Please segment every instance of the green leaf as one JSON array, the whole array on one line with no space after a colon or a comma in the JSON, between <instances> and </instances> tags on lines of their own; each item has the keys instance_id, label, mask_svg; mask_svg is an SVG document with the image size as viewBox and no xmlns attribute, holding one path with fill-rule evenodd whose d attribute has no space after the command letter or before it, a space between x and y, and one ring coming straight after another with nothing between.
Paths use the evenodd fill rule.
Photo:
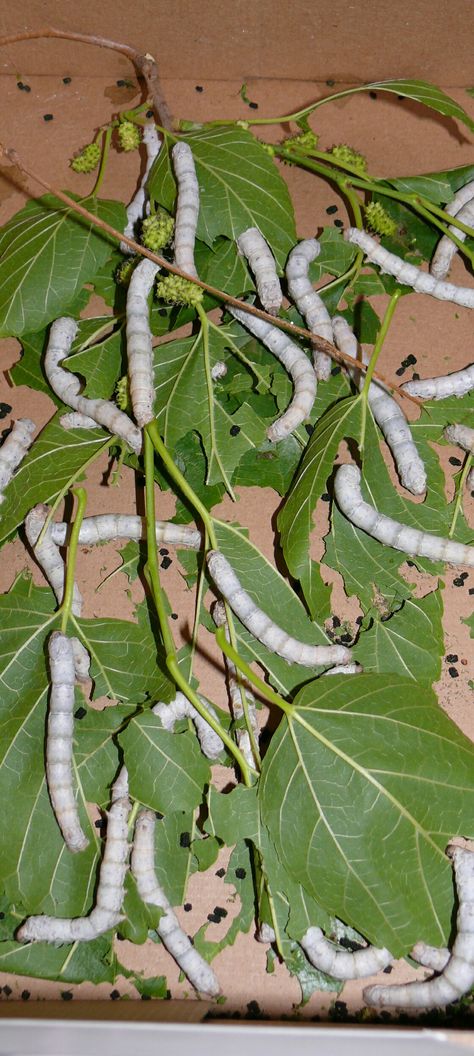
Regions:
<instances>
[{"instance_id":1,"label":"green leaf","mask_svg":"<svg viewBox=\"0 0 474 1056\"><path fill-rule=\"evenodd\" d=\"M218 856L220 849L220 843L214 836L208 836L205 838L196 838L193 842L191 846L192 851L197 864L197 867L200 872L205 872L214 864Z\"/></svg>"},{"instance_id":2,"label":"green leaf","mask_svg":"<svg viewBox=\"0 0 474 1056\"><path fill-rule=\"evenodd\" d=\"M206 486L207 463L200 436L197 432L190 431L181 438L176 444L174 458L176 464L205 507L209 509L220 502L225 492L225 486L221 483ZM186 502L183 498L177 497L175 516L174 520L178 523L188 523L195 518L195 512Z\"/></svg>"},{"instance_id":3,"label":"green leaf","mask_svg":"<svg viewBox=\"0 0 474 1056\"><path fill-rule=\"evenodd\" d=\"M110 238L93 227L50 194L40 199L31 201L10 219L0 232L0 336L17 336L42 329L52 320L66 313L75 300L83 284L93 280L97 272L110 254ZM101 200L91 197L81 203L94 214L118 229L123 228L126 218L124 206L120 202Z\"/></svg>"},{"instance_id":4,"label":"green leaf","mask_svg":"<svg viewBox=\"0 0 474 1056\"><path fill-rule=\"evenodd\" d=\"M113 321L109 315L80 321L77 334L73 342L66 367L85 378L87 382L85 393L102 398L110 398L121 367L121 351L120 330L108 336L102 337L110 328ZM14 385L26 385L30 388L47 393L57 406L61 406L61 402L50 387L43 370L43 358L49 335L43 330L38 333L26 334L21 338L22 350L21 358L10 371L10 377Z\"/></svg>"},{"instance_id":5,"label":"green leaf","mask_svg":"<svg viewBox=\"0 0 474 1056\"><path fill-rule=\"evenodd\" d=\"M203 827L207 833L218 837L228 846L232 846L241 840L250 839L259 844L260 821L256 787L246 788L241 783L228 793L220 793L214 786L210 786L207 798L208 817Z\"/></svg>"},{"instance_id":6,"label":"green leaf","mask_svg":"<svg viewBox=\"0 0 474 1056\"><path fill-rule=\"evenodd\" d=\"M411 598L402 602L400 609L391 614L375 613L371 628L362 632L356 646L357 659L362 665L365 672L392 673L412 678L419 684L430 685L440 677L442 656L444 651L444 641L442 623L442 599L439 591L434 591L421 600Z\"/></svg>"},{"instance_id":7,"label":"green leaf","mask_svg":"<svg viewBox=\"0 0 474 1056\"><path fill-rule=\"evenodd\" d=\"M179 810L191 810L199 805L202 799L204 786L209 782L210 766L200 750L196 736L189 731L177 734L168 732L162 728L156 716L149 710L132 718L126 730L118 737L124 752L124 760L129 773L130 794L151 809L164 814Z\"/></svg>"},{"instance_id":8,"label":"green leaf","mask_svg":"<svg viewBox=\"0 0 474 1056\"><path fill-rule=\"evenodd\" d=\"M394 676L360 675L353 679L317 680L298 693L295 711L281 722L264 760L260 788L261 814L285 869L328 911L353 926L377 946L386 945L396 957L406 953L421 934L425 941L443 946L450 934L453 905L452 869L443 851L453 835L471 833L474 802L474 747L438 707L434 694L411 681Z\"/></svg>"},{"instance_id":9,"label":"green leaf","mask_svg":"<svg viewBox=\"0 0 474 1056\"><path fill-rule=\"evenodd\" d=\"M245 262L245 258L239 253L235 242L227 238L219 238L215 244L213 253L207 256L205 266L199 268L199 276L209 284L234 296L240 296L255 290L255 286Z\"/></svg>"},{"instance_id":10,"label":"green leaf","mask_svg":"<svg viewBox=\"0 0 474 1056\"><path fill-rule=\"evenodd\" d=\"M165 976L143 978L138 975L133 975L133 982L139 994L144 998L166 999L169 995L167 984L167 980Z\"/></svg>"},{"instance_id":11,"label":"green leaf","mask_svg":"<svg viewBox=\"0 0 474 1056\"><path fill-rule=\"evenodd\" d=\"M94 699L105 695L113 699L132 704L142 703L146 698L157 700L169 700L174 693L167 674L163 650L157 646L146 606L142 604L139 609L137 623L107 618L81 619L77 621L83 642L91 657L91 676L94 681Z\"/></svg>"},{"instance_id":12,"label":"green leaf","mask_svg":"<svg viewBox=\"0 0 474 1056\"><path fill-rule=\"evenodd\" d=\"M288 189L273 160L252 134L241 128L216 127L190 133L183 138L192 149L200 191L200 205L197 238L211 246L220 235L233 240L251 225L259 228L275 254L278 263L282 268L289 252L296 241L293 211ZM169 211L173 210L176 192L170 154L162 148L152 168L148 182L149 193Z\"/></svg>"},{"instance_id":13,"label":"green leaf","mask_svg":"<svg viewBox=\"0 0 474 1056\"><path fill-rule=\"evenodd\" d=\"M255 900L253 882L253 856L250 848L246 842L239 842L232 852L226 874L225 883L233 885L240 900L240 910L233 920L224 936L218 942L210 941L207 937L208 930L212 931L212 924L204 924L194 937L194 946L207 961L212 961L221 951L235 942L240 932L248 932L254 920L255 908Z\"/></svg>"},{"instance_id":14,"label":"green leaf","mask_svg":"<svg viewBox=\"0 0 474 1056\"><path fill-rule=\"evenodd\" d=\"M113 983L119 973L124 974L119 967L113 950L111 937L103 936L91 942L81 942L71 945L58 947L44 942L22 945L14 941L0 942L0 970L21 975L59 981L65 983L78 983L86 981L96 984L103 982Z\"/></svg>"},{"instance_id":15,"label":"green leaf","mask_svg":"<svg viewBox=\"0 0 474 1056\"><path fill-rule=\"evenodd\" d=\"M193 815L192 810L183 811L179 810L168 813L157 821L155 828L155 870L158 881L172 906L180 906L184 902L189 875L192 871L192 853L191 846L194 829Z\"/></svg>"},{"instance_id":16,"label":"green leaf","mask_svg":"<svg viewBox=\"0 0 474 1056\"><path fill-rule=\"evenodd\" d=\"M380 240L383 247L412 263L420 263L420 258L429 261L440 236L439 232L432 224L428 223L412 210L402 203L383 195L383 183L379 187L379 193L373 195L373 201L381 203L385 211L397 224L397 231L392 237L385 236ZM412 294L413 290L409 286L398 284L393 277L379 272L379 278L386 291L391 293L395 288L399 288L403 296Z\"/></svg>"},{"instance_id":17,"label":"green leaf","mask_svg":"<svg viewBox=\"0 0 474 1056\"><path fill-rule=\"evenodd\" d=\"M5 490L5 500L2 505L0 516L0 546L4 543L15 529L22 523L27 512L38 502L51 503L68 485L80 480L85 469L90 463L109 443L103 430L65 430L59 425L59 412L46 426L32 446L21 466Z\"/></svg>"},{"instance_id":18,"label":"green leaf","mask_svg":"<svg viewBox=\"0 0 474 1056\"><path fill-rule=\"evenodd\" d=\"M432 109L446 116L454 118L460 121L474 132L474 122L460 105L436 86L421 80L402 79L398 80L375 82L365 86L365 90L372 89L385 91L413 99Z\"/></svg>"},{"instance_id":19,"label":"green leaf","mask_svg":"<svg viewBox=\"0 0 474 1056\"><path fill-rule=\"evenodd\" d=\"M125 882L125 895L123 905L123 911L125 918L119 925L118 930L121 937L138 945L143 945L148 937L148 932L156 927L163 912L159 907L143 901L138 892L135 878L128 871Z\"/></svg>"}]
</instances>

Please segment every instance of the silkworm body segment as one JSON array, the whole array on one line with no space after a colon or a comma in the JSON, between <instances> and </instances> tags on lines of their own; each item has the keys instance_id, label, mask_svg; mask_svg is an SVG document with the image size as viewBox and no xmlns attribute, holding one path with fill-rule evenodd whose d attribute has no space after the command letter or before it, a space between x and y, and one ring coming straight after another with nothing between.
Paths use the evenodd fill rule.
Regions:
<instances>
[{"instance_id":1,"label":"silkworm body segment","mask_svg":"<svg viewBox=\"0 0 474 1056\"><path fill-rule=\"evenodd\" d=\"M370 946L352 952L338 949L326 938L319 927L310 927L300 941L301 945L309 960L315 967L337 979L344 980L363 978L376 973L389 965L393 960L393 956L387 949Z\"/></svg>"},{"instance_id":2,"label":"silkworm body segment","mask_svg":"<svg viewBox=\"0 0 474 1056\"><path fill-rule=\"evenodd\" d=\"M247 259L256 281L258 295L263 307L269 314L278 315L282 302L282 292L276 269L276 263L272 253L266 241L257 227L251 227L238 236L237 245L239 250Z\"/></svg>"},{"instance_id":3,"label":"silkworm body segment","mask_svg":"<svg viewBox=\"0 0 474 1056\"><path fill-rule=\"evenodd\" d=\"M74 711L74 687L75 675L73 649L71 640L59 632L55 632L49 637L48 650L51 679L51 687L46 740L46 774L49 794L53 810L67 846L73 853L87 848L89 842L82 829L73 790L72 768Z\"/></svg>"},{"instance_id":4,"label":"silkworm body segment","mask_svg":"<svg viewBox=\"0 0 474 1056\"><path fill-rule=\"evenodd\" d=\"M290 253L286 268L286 274L289 295L305 320L308 328L315 334L332 343L333 339L333 329L330 315L321 297L313 287L308 275L309 264L320 254L320 243L315 239L307 239L296 245ZM328 380L331 371L332 363L331 357L325 353L315 350L313 355L313 359L316 376L319 380Z\"/></svg>"}]
</instances>

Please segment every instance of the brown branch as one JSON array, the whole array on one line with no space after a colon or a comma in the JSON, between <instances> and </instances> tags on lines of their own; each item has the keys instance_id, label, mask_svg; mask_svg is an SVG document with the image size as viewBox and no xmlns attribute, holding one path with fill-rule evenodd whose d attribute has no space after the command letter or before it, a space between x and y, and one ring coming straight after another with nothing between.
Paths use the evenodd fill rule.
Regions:
<instances>
[{"instance_id":1,"label":"brown branch","mask_svg":"<svg viewBox=\"0 0 474 1056\"><path fill-rule=\"evenodd\" d=\"M55 188L36 173L28 168L14 149L5 147L0 141L0 155L7 159L28 177L34 180L46 190L95 227L103 231L118 241L127 244L135 253L146 257L171 273L179 276L197 285L217 299L264 320L285 331L308 340L319 351L325 352L333 359L354 370L354 359L340 351L332 344L308 330L283 319L277 318L258 308L234 297L185 272L119 231L100 218L96 216L65 193ZM374 372L374 377L402 397L409 400L418 406L422 406L422 401L410 395L382 374ZM361 362L357 362L358 369L365 372L368 367Z\"/></svg>"},{"instance_id":2,"label":"brown branch","mask_svg":"<svg viewBox=\"0 0 474 1056\"><path fill-rule=\"evenodd\" d=\"M125 56L133 65L139 78L141 77L146 83L147 93L151 100L158 124L167 129L172 129L172 117L161 89L157 64L154 58L149 54L141 54L131 46L99 36L83 34L49 27L44 27L37 30L21 32L0 38L0 46L30 40L48 38L56 38L69 40L113 50Z\"/></svg>"}]
</instances>

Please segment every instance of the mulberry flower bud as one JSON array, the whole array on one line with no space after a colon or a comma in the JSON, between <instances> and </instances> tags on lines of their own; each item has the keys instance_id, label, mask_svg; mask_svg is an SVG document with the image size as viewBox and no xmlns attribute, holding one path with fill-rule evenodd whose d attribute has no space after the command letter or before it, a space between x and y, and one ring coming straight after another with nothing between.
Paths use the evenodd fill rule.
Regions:
<instances>
[{"instance_id":1,"label":"mulberry flower bud","mask_svg":"<svg viewBox=\"0 0 474 1056\"><path fill-rule=\"evenodd\" d=\"M88 173L93 171L97 166L101 157L101 149L97 143L93 142L83 148L70 162L70 166L76 173Z\"/></svg>"},{"instance_id":2,"label":"mulberry flower bud","mask_svg":"<svg viewBox=\"0 0 474 1056\"><path fill-rule=\"evenodd\" d=\"M129 388L127 375L126 375L119 379L116 385L115 394L116 403L120 410L125 411L127 410L129 403Z\"/></svg>"},{"instance_id":3,"label":"mulberry flower bud","mask_svg":"<svg viewBox=\"0 0 474 1056\"><path fill-rule=\"evenodd\" d=\"M132 122L127 120L120 122L118 129L118 136L120 145L123 151L128 152L137 149L141 140L141 135L139 127Z\"/></svg>"},{"instance_id":4,"label":"mulberry flower bud","mask_svg":"<svg viewBox=\"0 0 474 1056\"><path fill-rule=\"evenodd\" d=\"M151 250L155 252L164 247L171 239L174 227L174 219L164 209L159 209L157 213L143 220L141 227L141 238L144 245Z\"/></svg>"},{"instance_id":5,"label":"mulberry flower bud","mask_svg":"<svg viewBox=\"0 0 474 1056\"><path fill-rule=\"evenodd\" d=\"M370 202L365 208L365 215L368 228L378 234L383 235L394 235L397 229L397 224L386 212L380 202Z\"/></svg>"},{"instance_id":6,"label":"mulberry flower bud","mask_svg":"<svg viewBox=\"0 0 474 1056\"><path fill-rule=\"evenodd\" d=\"M115 280L119 285L128 286L134 268L139 259L139 255L137 254L122 261L117 267L115 271Z\"/></svg>"},{"instance_id":7,"label":"mulberry flower bud","mask_svg":"<svg viewBox=\"0 0 474 1056\"><path fill-rule=\"evenodd\" d=\"M367 171L367 160L363 155L357 152L352 148L345 144L343 144L334 146L330 152L336 159L350 166L364 176Z\"/></svg>"},{"instance_id":8,"label":"mulberry flower bud","mask_svg":"<svg viewBox=\"0 0 474 1056\"><path fill-rule=\"evenodd\" d=\"M317 147L319 136L311 130L307 130L296 135L288 138L283 141L283 146L292 148L294 146L307 150L311 150Z\"/></svg>"},{"instance_id":9,"label":"mulberry flower bud","mask_svg":"<svg viewBox=\"0 0 474 1056\"><path fill-rule=\"evenodd\" d=\"M168 275L160 280L156 286L156 292L158 297L170 303L176 304L187 305L194 307L202 301L203 295L203 290L194 283L175 275Z\"/></svg>"}]
</instances>

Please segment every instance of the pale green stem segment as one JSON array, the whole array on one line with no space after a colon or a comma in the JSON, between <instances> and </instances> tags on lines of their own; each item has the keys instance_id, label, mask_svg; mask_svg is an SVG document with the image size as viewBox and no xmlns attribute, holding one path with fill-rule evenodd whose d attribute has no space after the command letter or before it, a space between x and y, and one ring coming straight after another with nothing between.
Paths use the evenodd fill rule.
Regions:
<instances>
[{"instance_id":1,"label":"pale green stem segment","mask_svg":"<svg viewBox=\"0 0 474 1056\"><path fill-rule=\"evenodd\" d=\"M213 520L207 509L187 482L183 475L175 464L161 438L156 421L148 423L146 430L156 452L171 477L181 492L186 497L201 519L208 535L211 548L218 549Z\"/></svg>"},{"instance_id":2,"label":"pale green stem segment","mask_svg":"<svg viewBox=\"0 0 474 1056\"><path fill-rule=\"evenodd\" d=\"M66 634L68 623L71 615L73 596L75 571L80 529L84 517L87 501L87 494L84 488L79 488L72 490L77 500L77 509L75 518L72 527L70 540L68 550L64 595L60 609L61 615L61 633Z\"/></svg>"},{"instance_id":3,"label":"pale green stem segment","mask_svg":"<svg viewBox=\"0 0 474 1056\"><path fill-rule=\"evenodd\" d=\"M239 124L252 125L263 125L284 124L292 121L296 122L308 116L321 106L347 96L369 90L374 86L370 85L357 86L334 93L319 100L298 111L291 114L277 117L249 119ZM229 119L227 120L215 120L210 122L206 122L204 127L216 127L222 125L234 125L239 123L234 120ZM380 85L377 86L380 91Z\"/></svg>"},{"instance_id":4,"label":"pale green stem segment","mask_svg":"<svg viewBox=\"0 0 474 1056\"><path fill-rule=\"evenodd\" d=\"M240 656L236 650L227 642L225 635L224 628L220 627L215 631L216 640L221 650L259 691L269 702L274 704L279 707L289 718L295 710L294 706L285 700L265 683Z\"/></svg>"},{"instance_id":5,"label":"pale green stem segment","mask_svg":"<svg viewBox=\"0 0 474 1056\"><path fill-rule=\"evenodd\" d=\"M454 508L451 523L448 534L449 539L453 537L455 532L457 520L463 504L463 494L467 479L473 463L473 453L467 453L464 465L461 472L458 483Z\"/></svg>"},{"instance_id":6,"label":"pale green stem segment","mask_svg":"<svg viewBox=\"0 0 474 1056\"><path fill-rule=\"evenodd\" d=\"M369 389L378 359L393 317L394 312L400 296L402 295L402 291L399 287L391 296L375 343L372 355L365 374L364 385L361 391L361 398L362 402L361 411L361 425L360 440L359 445L362 454L364 447L367 417L368 395Z\"/></svg>"},{"instance_id":7,"label":"pale green stem segment","mask_svg":"<svg viewBox=\"0 0 474 1056\"><path fill-rule=\"evenodd\" d=\"M214 402L213 383L211 373L211 368L209 350L209 323L207 315L202 306L199 302L196 307L201 326L204 366L208 396L209 418L212 448L214 449L216 461L219 467L227 491L232 501L236 502L236 497L229 480L221 459L217 446L215 431Z\"/></svg>"},{"instance_id":8,"label":"pale green stem segment","mask_svg":"<svg viewBox=\"0 0 474 1056\"><path fill-rule=\"evenodd\" d=\"M252 784L252 771L242 754L228 733L207 709L181 672L177 658L173 638L169 628L164 598L160 580L155 527L156 516L155 511L154 480L154 449L158 451L164 463L169 470L176 468L162 442L157 429L156 421L145 426L144 435L145 485L146 503L147 559L146 572L157 613L166 654L167 669L178 687L210 726L216 732L233 756L240 769L244 783L249 788ZM206 521L211 521L206 510ZM193 494L191 488L186 495ZM157 446L157 436L160 442Z\"/></svg>"},{"instance_id":9,"label":"pale green stem segment","mask_svg":"<svg viewBox=\"0 0 474 1056\"><path fill-rule=\"evenodd\" d=\"M113 129L110 125L105 131L102 148L102 153L99 170L95 184L90 196L95 197L98 195L104 179L111 143Z\"/></svg>"}]
</instances>

